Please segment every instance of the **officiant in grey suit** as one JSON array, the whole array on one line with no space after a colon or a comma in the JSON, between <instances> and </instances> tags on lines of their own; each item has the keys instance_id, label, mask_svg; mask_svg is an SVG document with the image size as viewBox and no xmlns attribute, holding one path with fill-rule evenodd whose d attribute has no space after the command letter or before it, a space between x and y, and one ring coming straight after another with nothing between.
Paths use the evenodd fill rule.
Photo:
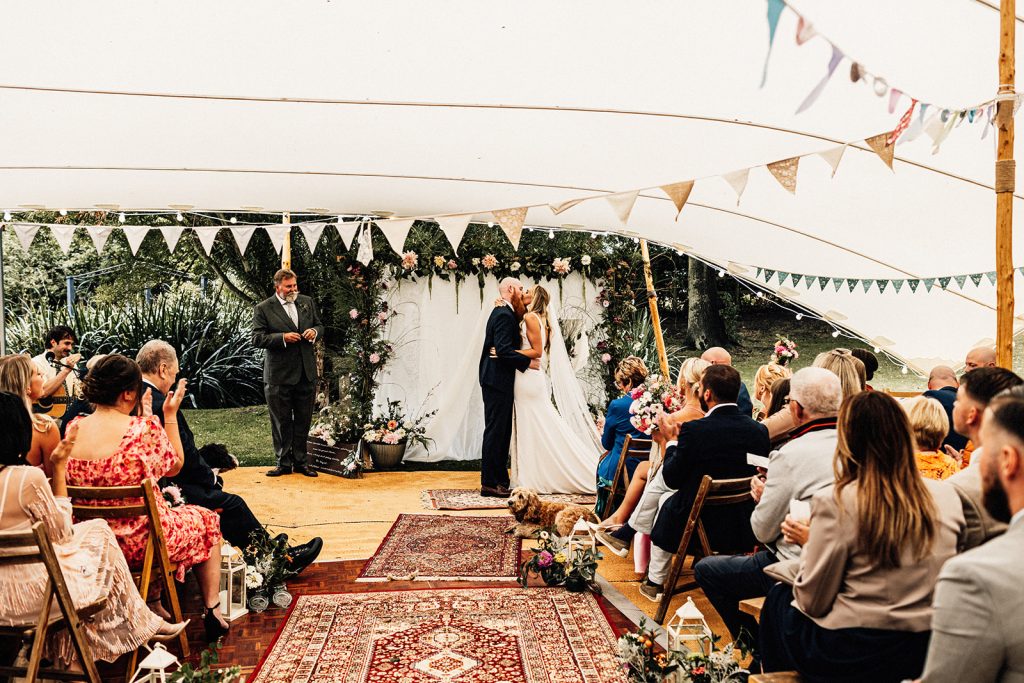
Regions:
<instances>
[{"instance_id":1,"label":"officiant in grey suit","mask_svg":"<svg viewBox=\"0 0 1024 683\"><path fill-rule=\"evenodd\" d=\"M265 393L270 415L277 466L266 473L271 478L294 472L316 478L317 472L309 467L307 444L318 377L314 345L324 331L316 305L310 297L299 294L296 274L289 269L280 269L274 275L275 294L255 306L253 322L253 345L265 349L264 379Z\"/></svg>"}]
</instances>

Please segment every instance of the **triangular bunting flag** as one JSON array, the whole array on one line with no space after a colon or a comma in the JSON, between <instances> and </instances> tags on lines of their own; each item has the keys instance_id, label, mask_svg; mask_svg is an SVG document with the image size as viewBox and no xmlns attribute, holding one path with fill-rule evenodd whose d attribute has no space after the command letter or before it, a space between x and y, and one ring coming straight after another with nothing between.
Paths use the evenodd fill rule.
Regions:
<instances>
[{"instance_id":1,"label":"triangular bunting flag","mask_svg":"<svg viewBox=\"0 0 1024 683\"><path fill-rule=\"evenodd\" d=\"M776 31L780 16L785 6L784 0L768 0L767 5L767 16L769 31L769 42L764 64L761 84L761 88L765 85L769 60Z\"/></svg>"},{"instance_id":2,"label":"triangular bunting flag","mask_svg":"<svg viewBox=\"0 0 1024 683\"><path fill-rule=\"evenodd\" d=\"M783 188L792 194L795 194L797 183L797 174L800 157L795 157L784 160L773 162L767 165L767 168Z\"/></svg>"},{"instance_id":3,"label":"triangular bunting flag","mask_svg":"<svg viewBox=\"0 0 1024 683\"><path fill-rule=\"evenodd\" d=\"M234 226L229 229L238 247L240 253L244 255L257 226Z\"/></svg>"},{"instance_id":4,"label":"triangular bunting flag","mask_svg":"<svg viewBox=\"0 0 1024 683\"><path fill-rule=\"evenodd\" d=\"M372 232L372 222L365 224L361 224L358 241L357 260L365 266L369 264L373 259Z\"/></svg>"},{"instance_id":5,"label":"triangular bunting flag","mask_svg":"<svg viewBox=\"0 0 1024 683\"><path fill-rule=\"evenodd\" d=\"M846 279L846 283L850 292L852 293L856 287L858 280L856 279Z\"/></svg>"},{"instance_id":6,"label":"triangular bunting flag","mask_svg":"<svg viewBox=\"0 0 1024 683\"><path fill-rule=\"evenodd\" d=\"M892 280L892 283L897 294L899 293L905 281L905 280L901 279L896 280Z\"/></svg>"},{"instance_id":7,"label":"triangular bunting flag","mask_svg":"<svg viewBox=\"0 0 1024 683\"><path fill-rule=\"evenodd\" d=\"M770 282L775 275L776 271L774 270L764 269L764 278L766 282Z\"/></svg>"},{"instance_id":8,"label":"triangular bunting flag","mask_svg":"<svg viewBox=\"0 0 1024 683\"><path fill-rule=\"evenodd\" d=\"M496 222L500 225L513 246L514 250L518 250L522 232L522 227L525 221L527 211L527 207L504 209L492 211L492 214Z\"/></svg>"},{"instance_id":9,"label":"triangular bunting flag","mask_svg":"<svg viewBox=\"0 0 1024 683\"><path fill-rule=\"evenodd\" d=\"M113 230L113 228L109 226L89 226L86 230L94 245L97 251L97 253L102 254L103 249L109 237Z\"/></svg>"},{"instance_id":10,"label":"triangular bunting flag","mask_svg":"<svg viewBox=\"0 0 1024 683\"><path fill-rule=\"evenodd\" d=\"M304 223L300 225L303 234L311 253L315 253L319 241L326 226L326 222L312 222L310 223Z\"/></svg>"},{"instance_id":11,"label":"triangular bunting flag","mask_svg":"<svg viewBox=\"0 0 1024 683\"><path fill-rule=\"evenodd\" d=\"M799 17L796 36L796 42L798 46L801 46L815 36L817 33L810 22L806 21L803 17Z\"/></svg>"},{"instance_id":12,"label":"triangular bunting flag","mask_svg":"<svg viewBox=\"0 0 1024 683\"><path fill-rule=\"evenodd\" d=\"M980 286L981 280L984 275L980 273L970 275L970 279L976 287Z\"/></svg>"},{"instance_id":13,"label":"triangular bunting flag","mask_svg":"<svg viewBox=\"0 0 1024 683\"><path fill-rule=\"evenodd\" d=\"M824 290L830 279L830 278L822 276L818 276L817 280L819 287L823 292Z\"/></svg>"},{"instance_id":14,"label":"triangular bunting flag","mask_svg":"<svg viewBox=\"0 0 1024 683\"><path fill-rule=\"evenodd\" d=\"M749 178L750 168L740 170L731 172L721 176L732 188L737 193L737 206L743 194Z\"/></svg>"},{"instance_id":15,"label":"triangular bunting flag","mask_svg":"<svg viewBox=\"0 0 1024 683\"><path fill-rule=\"evenodd\" d=\"M920 284L920 280L916 279L911 279L906 281L911 290L915 294Z\"/></svg>"},{"instance_id":16,"label":"triangular bunting flag","mask_svg":"<svg viewBox=\"0 0 1024 683\"><path fill-rule=\"evenodd\" d=\"M813 105L825 87L844 56L837 46L832 45L832 55L828 65L826 74L822 79L800 105L796 112L798 114L803 112Z\"/></svg>"},{"instance_id":17,"label":"triangular bunting flag","mask_svg":"<svg viewBox=\"0 0 1024 683\"><path fill-rule=\"evenodd\" d=\"M838 292L844 282L844 278L832 278L832 283L836 292Z\"/></svg>"},{"instance_id":18,"label":"triangular bunting flag","mask_svg":"<svg viewBox=\"0 0 1024 683\"><path fill-rule=\"evenodd\" d=\"M285 238L290 234L291 224L280 224L278 225L268 225L264 227L277 253L281 254L283 249Z\"/></svg>"},{"instance_id":19,"label":"triangular bunting flag","mask_svg":"<svg viewBox=\"0 0 1024 683\"><path fill-rule=\"evenodd\" d=\"M789 278L790 274L785 272L778 272L778 278L780 286L784 285L786 280Z\"/></svg>"},{"instance_id":20,"label":"triangular bunting flag","mask_svg":"<svg viewBox=\"0 0 1024 683\"><path fill-rule=\"evenodd\" d=\"M132 255L136 255L143 241L151 228L148 226L126 225L121 228L129 244Z\"/></svg>"},{"instance_id":21,"label":"triangular bunting flag","mask_svg":"<svg viewBox=\"0 0 1024 683\"><path fill-rule=\"evenodd\" d=\"M893 114L899 101L903 94L902 91L896 88L892 88L890 91L889 103L888 104L888 113Z\"/></svg>"},{"instance_id":22,"label":"triangular bunting flag","mask_svg":"<svg viewBox=\"0 0 1024 683\"><path fill-rule=\"evenodd\" d=\"M901 118L896 128L891 133L887 140L887 144L891 146L897 141L904 132L910 126L914 109L917 103L917 100L912 98L910 107L906 111Z\"/></svg>"},{"instance_id":23,"label":"triangular bunting flag","mask_svg":"<svg viewBox=\"0 0 1024 683\"><path fill-rule=\"evenodd\" d=\"M24 224L13 224L14 231L17 236L22 247L25 251L29 250L33 240L39 229L40 225Z\"/></svg>"},{"instance_id":24,"label":"triangular bunting flag","mask_svg":"<svg viewBox=\"0 0 1024 683\"><path fill-rule=\"evenodd\" d=\"M935 278L929 278L923 279L923 283L924 283L928 292L929 292L934 285L936 280Z\"/></svg>"},{"instance_id":25,"label":"triangular bunting flag","mask_svg":"<svg viewBox=\"0 0 1024 683\"><path fill-rule=\"evenodd\" d=\"M967 276L965 275L959 275L954 277L955 282L956 282L958 287L962 290L966 282Z\"/></svg>"},{"instance_id":26,"label":"triangular bunting flag","mask_svg":"<svg viewBox=\"0 0 1024 683\"><path fill-rule=\"evenodd\" d=\"M682 209L686 203L694 185L694 181L686 181L662 186L659 188L670 198L677 209L677 214L676 219L677 221Z\"/></svg>"},{"instance_id":27,"label":"triangular bunting flag","mask_svg":"<svg viewBox=\"0 0 1024 683\"><path fill-rule=\"evenodd\" d=\"M874 282L874 279L865 279L861 281L863 287L863 291L866 293L868 292Z\"/></svg>"},{"instance_id":28,"label":"triangular bunting flag","mask_svg":"<svg viewBox=\"0 0 1024 683\"><path fill-rule=\"evenodd\" d=\"M840 162L848 145L844 144L822 152L817 154L828 163L832 169L832 177L834 177L838 168Z\"/></svg>"},{"instance_id":29,"label":"triangular bunting flag","mask_svg":"<svg viewBox=\"0 0 1024 683\"><path fill-rule=\"evenodd\" d=\"M763 273L763 269L759 267L756 270L756 277L757 279L761 279Z\"/></svg>"},{"instance_id":30,"label":"triangular bunting flag","mask_svg":"<svg viewBox=\"0 0 1024 683\"><path fill-rule=\"evenodd\" d=\"M996 271L990 271L985 274L991 285L995 285L997 278Z\"/></svg>"},{"instance_id":31,"label":"triangular bunting flag","mask_svg":"<svg viewBox=\"0 0 1024 683\"><path fill-rule=\"evenodd\" d=\"M609 203L623 225L627 225L631 213L640 191L619 193L606 196L605 198Z\"/></svg>"},{"instance_id":32,"label":"triangular bunting flag","mask_svg":"<svg viewBox=\"0 0 1024 683\"><path fill-rule=\"evenodd\" d=\"M813 285L818 283L817 277L812 276L804 276L805 289L810 290L813 286Z\"/></svg>"},{"instance_id":33,"label":"triangular bunting flag","mask_svg":"<svg viewBox=\"0 0 1024 683\"><path fill-rule=\"evenodd\" d=\"M50 225L51 233L64 254L68 255L72 243L77 226L71 225Z\"/></svg>"},{"instance_id":34,"label":"triangular bunting flag","mask_svg":"<svg viewBox=\"0 0 1024 683\"><path fill-rule=\"evenodd\" d=\"M791 274L792 283L794 288L798 286L801 280L805 276L798 274Z\"/></svg>"},{"instance_id":35,"label":"triangular bunting flag","mask_svg":"<svg viewBox=\"0 0 1024 683\"><path fill-rule=\"evenodd\" d=\"M894 146L886 143L889 134L883 133L864 140L865 142L891 170L893 169L894 151Z\"/></svg>"},{"instance_id":36,"label":"triangular bunting flag","mask_svg":"<svg viewBox=\"0 0 1024 683\"><path fill-rule=\"evenodd\" d=\"M556 204L549 204L550 210L556 215L557 215L587 200L589 198L579 198Z\"/></svg>"},{"instance_id":37,"label":"triangular bunting flag","mask_svg":"<svg viewBox=\"0 0 1024 683\"><path fill-rule=\"evenodd\" d=\"M398 220L381 220L376 222L377 226L383 233L394 252L399 255L403 253L405 241L410 231L415 219L400 219Z\"/></svg>"},{"instance_id":38,"label":"triangular bunting flag","mask_svg":"<svg viewBox=\"0 0 1024 683\"><path fill-rule=\"evenodd\" d=\"M471 218L470 213L465 215L442 217L434 218L438 223L440 228L447 238L453 249L456 254L466 231Z\"/></svg>"},{"instance_id":39,"label":"triangular bunting flag","mask_svg":"<svg viewBox=\"0 0 1024 683\"><path fill-rule=\"evenodd\" d=\"M184 227L174 226L165 226L159 228L160 231L167 245L169 251L173 253L180 238L184 230Z\"/></svg>"},{"instance_id":40,"label":"triangular bunting flag","mask_svg":"<svg viewBox=\"0 0 1024 683\"><path fill-rule=\"evenodd\" d=\"M342 240L346 250L350 249L353 240L358 229L362 224L357 221L342 221L339 217L336 228Z\"/></svg>"},{"instance_id":41,"label":"triangular bunting flag","mask_svg":"<svg viewBox=\"0 0 1024 683\"><path fill-rule=\"evenodd\" d=\"M196 233L203 248L206 254L210 255L213 245L221 226L201 226L192 228Z\"/></svg>"},{"instance_id":42,"label":"triangular bunting flag","mask_svg":"<svg viewBox=\"0 0 1024 683\"><path fill-rule=\"evenodd\" d=\"M880 293L884 293L885 290L889 284L889 280L877 280L877 285Z\"/></svg>"},{"instance_id":43,"label":"triangular bunting flag","mask_svg":"<svg viewBox=\"0 0 1024 683\"><path fill-rule=\"evenodd\" d=\"M1024 267L1020 267L1016 269L1021 275L1024 275Z\"/></svg>"}]
</instances>

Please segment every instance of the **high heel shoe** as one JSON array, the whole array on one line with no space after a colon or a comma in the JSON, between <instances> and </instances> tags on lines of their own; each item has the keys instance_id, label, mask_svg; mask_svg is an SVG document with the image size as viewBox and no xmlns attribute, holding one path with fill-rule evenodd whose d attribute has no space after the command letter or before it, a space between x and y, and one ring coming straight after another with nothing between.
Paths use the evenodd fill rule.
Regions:
<instances>
[{"instance_id":1,"label":"high heel shoe","mask_svg":"<svg viewBox=\"0 0 1024 683\"><path fill-rule=\"evenodd\" d=\"M207 643L211 643L215 642L228 633L229 627L223 625L214 612L215 609L219 608L220 604L219 602L213 606L206 608L203 615L203 622L205 630Z\"/></svg>"},{"instance_id":2,"label":"high heel shoe","mask_svg":"<svg viewBox=\"0 0 1024 683\"><path fill-rule=\"evenodd\" d=\"M150 641L155 642L164 642L172 640L178 637L183 632L190 622L190 620L186 620L176 624L167 624L172 627L170 631L162 633L159 631L150 638Z\"/></svg>"}]
</instances>

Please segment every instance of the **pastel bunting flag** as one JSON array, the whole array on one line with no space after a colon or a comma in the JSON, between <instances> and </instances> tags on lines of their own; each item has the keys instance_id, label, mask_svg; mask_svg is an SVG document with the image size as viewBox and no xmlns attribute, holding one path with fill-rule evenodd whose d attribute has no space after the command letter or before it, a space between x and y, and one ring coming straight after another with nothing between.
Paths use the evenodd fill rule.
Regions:
<instances>
[{"instance_id":1,"label":"pastel bunting flag","mask_svg":"<svg viewBox=\"0 0 1024 683\"><path fill-rule=\"evenodd\" d=\"M985 273L985 274L991 285L995 285L997 278L996 271L990 271Z\"/></svg>"},{"instance_id":2,"label":"pastel bunting flag","mask_svg":"<svg viewBox=\"0 0 1024 683\"><path fill-rule=\"evenodd\" d=\"M959 275L954 277L955 282L956 282L958 287L962 290L966 282L967 275Z\"/></svg>"},{"instance_id":3,"label":"pastel bunting flag","mask_svg":"<svg viewBox=\"0 0 1024 683\"><path fill-rule=\"evenodd\" d=\"M184 230L184 227L172 226L159 227L159 229L167 245L169 252L173 253L177 245Z\"/></svg>"},{"instance_id":4,"label":"pastel bunting flag","mask_svg":"<svg viewBox=\"0 0 1024 683\"><path fill-rule=\"evenodd\" d=\"M205 253L210 256L213 245L221 226L200 226L193 228Z\"/></svg>"},{"instance_id":5,"label":"pastel bunting flag","mask_svg":"<svg viewBox=\"0 0 1024 683\"><path fill-rule=\"evenodd\" d=\"M318 244L327 225L325 222L317 221L318 222L301 223L300 228L311 253L315 253Z\"/></svg>"},{"instance_id":6,"label":"pastel bunting flag","mask_svg":"<svg viewBox=\"0 0 1024 683\"><path fill-rule=\"evenodd\" d=\"M774 162L767 165L769 171L784 189L792 194L795 194L797 185L797 175L800 157L794 157Z\"/></svg>"},{"instance_id":7,"label":"pastel bunting flag","mask_svg":"<svg viewBox=\"0 0 1024 683\"><path fill-rule=\"evenodd\" d=\"M151 227L147 226L125 225L122 229L130 248L132 255L136 255Z\"/></svg>"},{"instance_id":8,"label":"pastel bunting flag","mask_svg":"<svg viewBox=\"0 0 1024 683\"><path fill-rule=\"evenodd\" d=\"M627 226L629 218L639 194L639 190L608 195L605 198L615 212L622 224Z\"/></svg>"},{"instance_id":9,"label":"pastel bunting flag","mask_svg":"<svg viewBox=\"0 0 1024 683\"><path fill-rule=\"evenodd\" d=\"M874 136L865 140L865 142L891 170L893 170L894 152L894 146L886 143L888 136L887 132Z\"/></svg>"},{"instance_id":10,"label":"pastel bunting flag","mask_svg":"<svg viewBox=\"0 0 1024 683\"><path fill-rule=\"evenodd\" d=\"M366 267L373 259L374 254L372 240L372 223L361 224L361 222L358 240L357 260Z\"/></svg>"},{"instance_id":11,"label":"pastel bunting flag","mask_svg":"<svg viewBox=\"0 0 1024 683\"><path fill-rule=\"evenodd\" d=\"M912 120L914 109L917 103L917 99L912 99L910 107L906 111L901 118L897 126L890 134L886 141L887 145L894 145L901 135L906 131Z\"/></svg>"},{"instance_id":12,"label":"pastel bunting flag","mask_svg":"<svg viewBox=\"0 0 1024 683\"><path fill-rule=\"evenodd\" d=\"M404 249L404 244L410 231L415 219L401 219L393 220L381 220L376 222L377 226L383 233L392 249L396 254L401 255Z\"/></svg>"},{"instance_id":13,"label":"pastel bunting flag","mask_svg":"<svg viewBox=\"0 0 1024 683\"><path fill-rule=\"evenodd\" d=\"M588 198L579 198L577 199L570 200L557 204L549 204L549 207L554 214L558 215L567 210L579 204Z\"/></svg>"},{"instance_id":14,"label":"pastel bunting flag","mask_svg":"<svg viewBox=\"0 0 1024 683\"><path fill-rule=\"evenodd\" d=\"M264 227L274 247L278 254L282 253L285 240L290 233L291 228L291 224L282 224L278 225L269 225Z\"/></svg>"},{"instance_id":15,"label":"pastel bunting flag","mask_svg":"<svg viewBox=\"0 0 1024 683\"><path fill-rule=\"evenodd\" d=\"M40 226L33 224L13 224L14 231L22 247L25 251L29 250L34 238L38 231Z\"/></svg>"},{"instance_id":16,"label":"pastel bunting flag","mask_svg":"<svg viewBox=\"0 0 1024 683\"><path fill-rule=\"evenodd\" d=\"M676 220L677 220L692 191L694 185L694 181L685 181L659 187L672 201L677 210Z\"/></svg>"},{"instance_id":17,"label":"pastel bunting flag","mask_svg":"<svg viewBox=\"0 0 1024 683\"><path fill-rule=\"evenodd\" d=\"M821 94L830 79L844 56L837 46L832 45L832 55L828 65L826 74L805 99L798 108L796 112L797 114L801 113L811 107Z\"/></svg>"},{"instance_id":18,"label":"pastel bunting flag","mask_svg":"<svg viewBox=\"0 0 1024 683\"><path fill-rule=\"evenodd\" d=\"M832 169L831 177L834 177L837 171L838 167L848 145L844 144L822 152L817 154L828 163Z\"/></svg>"},{"instance_id":19,"label":"pastel bunting flag","mask_svg":"<svg viewBox=\"0 0 1024 683\"><path fill-rule=\"evenodd\" d=\"M113 228L109 226L89 226L86 230L96 249L97 253L101 254L107 241L113 230Z\"/></svg>"},{"instance_id":20,"label":"pastel bunting flag","mask_svg":"<svg viewBox=\"0 0 1024 683\"><path fill-rule=\"evenodd\" d=\"M241 254L245 254L249 243L257 226L234 226L228 229L234 239Z\"/></svg>"},{"instance_id":21,"label":"pastel bunting flag","mask_svg":"<svg viewBox=\"0 0 1024 683\"><path fill-rule=\"evenodd\" d=\"M523 225L528 211L528 207L515 208L495 210L491 212L495 220L501 227L513 246L514 250L518 250L521 238Z\"/></svg>"},{"instance_id":22,"label":"pastel bunting flag","mask_svg":"<svg viewBox=\"0 0 1024 683\"><path fill-rule=\"evenodd\" d=\"M739 204L748 182L750 169L746 168L741 170L730 172L721 176L732 188L737 193L737 205Z\"/></svg>"},{"instance_id":23,"label":"pastel bunting flag","mask_svg":"<svg viewBox=\"0 0 1024 683\"><path fill-rule=\"evenodd\" d=\"M69 252L77 226L71 225L50 225L51 233L61 250L66 256Z\"/></svg>"},{"instance_id":24,"label":"pastel bunting flag","mask_svg":"<svg viewBox=\"0 0 1024 683\"><path fill-rule=\"evenodd\" d=\"M929 292L936 282L936 278L927 278L922 280L925 286L927 291Z\"/></svg>"},{"instance_id":25,"label":"pastel bunting flag","mask_svg":"<svg viewBox=\"0 0 1024 683\"><path fill-rule=\"evenodd\" d=\"M339 217L336 227L337 232L342 240L346 250L350 249L357 230L363 225L358 221L344 221Z\"/></svg>"},{"instance_id":26,"label":"pastel bunting flag","mask_svg":"<svg viewBox=\"0 0 1024 683\"><path fill-rule=\"evenodd\" d=\"M456 254L467 229L471 218L471 214L462 214L464 215L438 217L434 219L438 222L440 228L448 240Z\"/></svg>"},{"instance_id":27,"label":"pastel bunting flag","mask_svg":"<svg viewBox=\"0 0 1024 683\"><path fill-rule=\"evenodd\" d=\"M861 281L864 293L867 293L875 281L872 279L865 279Z\"/></svg>"},{"instance_id":28,"label":"pastel bunting flag","mask_svg":"<svg viewBox=\"0 0 1024 683\"><path fill-rule=\"evenodd\" d=\"M767 0L767 16L769 32L768 49L765 58L763 69L762 80L760 86L764 87L767 77L768 65L775 36L780 16L785 6L784 0Z\"/></svg>"},{"instance_id":29,"label":"pastel bunting flag","mask_svg":"<svg viewBox=\"0 0 1024 683\"><path fill-rule=\"evenodd\" d=\"M901 289L905 282L905 280L901 279L893 280L892 279L892 283L897 294L899 293Z\"/></svg>"},{"instance_id":30,"label":"pastel bunting flag","mask_svg":"<svg viewBox=\"0 0 1024 683\"><path fill-rule=\"evenodd\" d=\"M798 18L798 22L796 36L796 45L801 46L814 37L817 33L812 24L805 20L802 16Z\"/></svg>"},{"instance_id":31,"label":"pastel bunting flag","mask_svg":"<svg viewBox=\"0 0 1024 683\"><path fill-rule=\"evenodd\" d=\"M896 88L892 88L889 94L888 113L893 114L903 94L900 90Z\"/></svg>"}]
</instances>

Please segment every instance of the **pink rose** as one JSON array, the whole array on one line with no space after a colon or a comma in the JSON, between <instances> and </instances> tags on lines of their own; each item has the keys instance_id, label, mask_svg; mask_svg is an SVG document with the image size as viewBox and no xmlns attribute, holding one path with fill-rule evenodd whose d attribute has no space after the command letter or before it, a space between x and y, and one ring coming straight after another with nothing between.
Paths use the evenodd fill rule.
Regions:
<instances>
[{"instance_id":1,"label":"pink rose","mask_svg":"<svg viewBox=\"0 0 1024 683\"><path fill-rule=\"evenodd\" d=\"M371 364L375 364L379 363L381 359L379 354L375 353L371 353L369 357L369 362L370 360Z\"/></svg>"},{"instance_id":2,"label":"pink rose","mask_svg":"<svg viewBox=\"0 0 1024 683\"><path fill-rule=\"evenodd\" d=\"M395 433L389 432L384 435L382 439L383 443L393 445L398 443L399 439Z\"/></svg>"},{"instance_id":3,"label":"pink rose","mask_svg":"<svg viewBox=\"0 0 1024 683\"><path fill-rule=\"evenodd\" d=\"M357 319L359 316L359 312L358 310L353 308L349 312L350 318L353 319Z\"/></svg>"},{"instance_id":4,"label":"pink rose","mask_svg":"<svg viewBox=\"0 0 1024 683\"><path fill-rule=\"evenodd\" d=\"M601 361L606 364L610 362L612 358L610 354L608 353L603 353L601 357Z\"/></svg>"},{"instance_id":5,"label":"pink rose","mask_svg":"<svg viewBox=\"0 0 1024 683\"><path fill-rule=\"evenodd\" d=\"M457 268L457 264L455 260L449 260L447 264L448 269L453 270Z\"/></svg>"},{"instance_id":6,"label":"pink rose","mask_svg":"<svg viewBox=\"0 0 1024 683\"><path fill-rule=\"evenodd\" d=\"M381 323L386 321L388 317L388 313L386 311L382 311L378 313L378 319Z\"/></svg>"}]
</instances>

